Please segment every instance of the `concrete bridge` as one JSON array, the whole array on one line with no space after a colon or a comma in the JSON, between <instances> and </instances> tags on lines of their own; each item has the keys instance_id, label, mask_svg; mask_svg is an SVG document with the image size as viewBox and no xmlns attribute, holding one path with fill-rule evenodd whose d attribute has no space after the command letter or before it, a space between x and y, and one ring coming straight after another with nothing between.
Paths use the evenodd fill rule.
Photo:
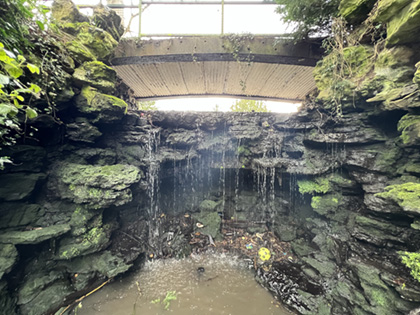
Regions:
<instances>
[{"instance_id":1,"label":"concrete bridge","mask_svg":"<svg viewBox=\"0 0 420 315\"><path fill-rule=\"evenodd\" d=\"M135 97L145 100L155 98L197 96L227 96L239 98L246 98L276 100L299 102L304 98L306 94L315 88L315 84L312 74L313 68L322 55L319 42L303 42L295 43L291 40L273 36L231 35L224 36L188 36L182 37L141 40L137 39L128 39L122 40L112 61L112 65L120 77L134 92Z\"/></svg>"}]
</instances>

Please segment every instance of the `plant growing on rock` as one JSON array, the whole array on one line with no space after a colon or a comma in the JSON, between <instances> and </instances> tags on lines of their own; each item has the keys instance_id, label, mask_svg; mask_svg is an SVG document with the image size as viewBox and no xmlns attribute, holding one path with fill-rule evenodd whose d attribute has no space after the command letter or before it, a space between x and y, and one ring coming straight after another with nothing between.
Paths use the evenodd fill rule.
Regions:
<instances>
[{"instance_id":1,"label":"plant growing on rock","mask_svg":"<svg viewBox=\"0 0 420 315\"><path fill-rule=\"evenodd\" d=\"M416 252L399 252L403 265L404 264L409 268L411 269L411 274L413 278L420 282L420 253Z\"/></svg>"}]
</instances>

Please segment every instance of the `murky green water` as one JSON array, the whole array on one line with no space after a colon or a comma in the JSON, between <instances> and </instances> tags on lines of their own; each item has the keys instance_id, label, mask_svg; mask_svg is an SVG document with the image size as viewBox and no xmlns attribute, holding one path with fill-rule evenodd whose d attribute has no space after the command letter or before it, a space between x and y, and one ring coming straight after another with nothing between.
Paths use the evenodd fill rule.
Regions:
<instances>
[{"instance_id":1,"label":"murky green water","mask_svg":"<svg viewBox=\"0 0 420 315\"><path fill-rule=\"evenodd\" d=\"M77 310L77 315L110 314L144 315L167 314L192 315L222 314L241 315L268 315L272 314L285 315L291 313L275 305L273 297L254 280L253 273L247 269L243 262L232 256L216 254L204 254L196 257L182 260L172 259L146 263L145 267L139 272L123 280L109 284L100 291L82 301L82 308ZM170 291L175 291L176 300L172 300L167 303L163 300ZM200 273L196 270L200 267L204 267L206 272Z\"/></svg>"}]
</instances>

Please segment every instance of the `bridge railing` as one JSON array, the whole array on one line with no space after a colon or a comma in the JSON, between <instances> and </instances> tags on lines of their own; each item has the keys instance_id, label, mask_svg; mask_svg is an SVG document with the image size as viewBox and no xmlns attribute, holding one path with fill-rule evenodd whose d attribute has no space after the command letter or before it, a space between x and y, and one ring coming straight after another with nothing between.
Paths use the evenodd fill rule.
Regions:
<instances>
[{"instance_id":1,"label":"bridge railing","mask_svg":"<svg viewBox=\"0 0 420 315\"><path fill-rule=\"evenodd\" d=\"M238 6L256 6L265 7L269 6L272 10L273 16L275 13L280 25L280 16L274 12L277 5L274 0L181 0L131 0L131 4L126 4L128 1L120 0L108 0L106 5L117 12L122 18L126 20L125 26L127 29L126 36L130 34L134 34L139 37L154 37L191 36L204 35L208 36L215 35L224 35L226 30L226 23L238 18L235 12L232 13L232 8L237 11ZM170 31L159 32L158 34L154 33L143 33L144 24L143 20L149 6L166 6L173 9L172 5L184 5L202 7L207 5L205 15L212 14L213 18L217 14L218 18L213 19L210 27L217 31L210 34L205 33L197 34L174 33ZM74 0L81 10L91 9L96 5L104 2L101 0L96 0L97 3L91 4L96 1L92 0L87 4L88 0ZM248 24L252 23L257 24L261 27L266 22L264 19L258 22L249 17L250 20ZM279 30L274 33L266 34L271 36L276 33L284 33L284 30ZM191 25L191 29L198 29L200 25ZM258 33L258 35L266 35L259 32L252 31L252 33ZM186 19L192 19L197 18L194 16L190 16ZM171 24L163 20L161 24ZM214 23L220 23L216 20L221 21L219 27ZM230 33L238 33L235 31L227 31ZM172 27L177 24L179 23L172 23ZM203 24L199 19L198 24ZM137 32L132 30L137 27ZM217 8L209 10L210 7ZM230 12L227 18L227 11ZM186 22L179 20L180 23Z\"/></svg>"}]
</instances>

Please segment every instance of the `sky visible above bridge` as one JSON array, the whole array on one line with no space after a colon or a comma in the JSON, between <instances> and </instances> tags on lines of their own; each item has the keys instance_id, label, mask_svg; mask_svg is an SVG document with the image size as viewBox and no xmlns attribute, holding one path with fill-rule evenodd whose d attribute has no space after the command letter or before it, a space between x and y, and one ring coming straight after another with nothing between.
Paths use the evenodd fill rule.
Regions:
<instances>
[{"instance_id":1,"label":"sky visible above bridge","mask_svg":"<svg viewBox=\"0 0 420 315\"><path fill-rule=\"evenodd\" d=\"M173 4L152 4L147 7L142 14L142 34L221 34L221 5L199 4L187 4L183 5ZM244 5L240 4L230 5L226 4L224 8L224 33L247 34L284 34L292 31L281 20L281 16L275 12L276 5ZM156 105L163 110L194 110L197 106L198 98L185 98L181 99L173 99L157 100ZM215 97L207 97L200 100L202 110L211 111L217 103L220 110L225 111L234 103L236 99ZM131 16L138 13L138 8L127 8L122 11L125 27L130 26L126 36L133 37L138 35L138 17L133 18L130 24ZM267 107L273 112L294 112L299 104L266 101ZM101 0L73 0L76 5L94 5L99 4ZM123 0L123 5L138 5L138 0ZM108 1L102 0L102 4L117 3L120 1L112 0ZM86 14L90 15L91 9L80 9ZM235 0L244 2L248 1L255 2L255 0ZM157 3L160 0L153 0ZM197 2L207 2L200 0Z\"/></svg>"}]
</instances>

